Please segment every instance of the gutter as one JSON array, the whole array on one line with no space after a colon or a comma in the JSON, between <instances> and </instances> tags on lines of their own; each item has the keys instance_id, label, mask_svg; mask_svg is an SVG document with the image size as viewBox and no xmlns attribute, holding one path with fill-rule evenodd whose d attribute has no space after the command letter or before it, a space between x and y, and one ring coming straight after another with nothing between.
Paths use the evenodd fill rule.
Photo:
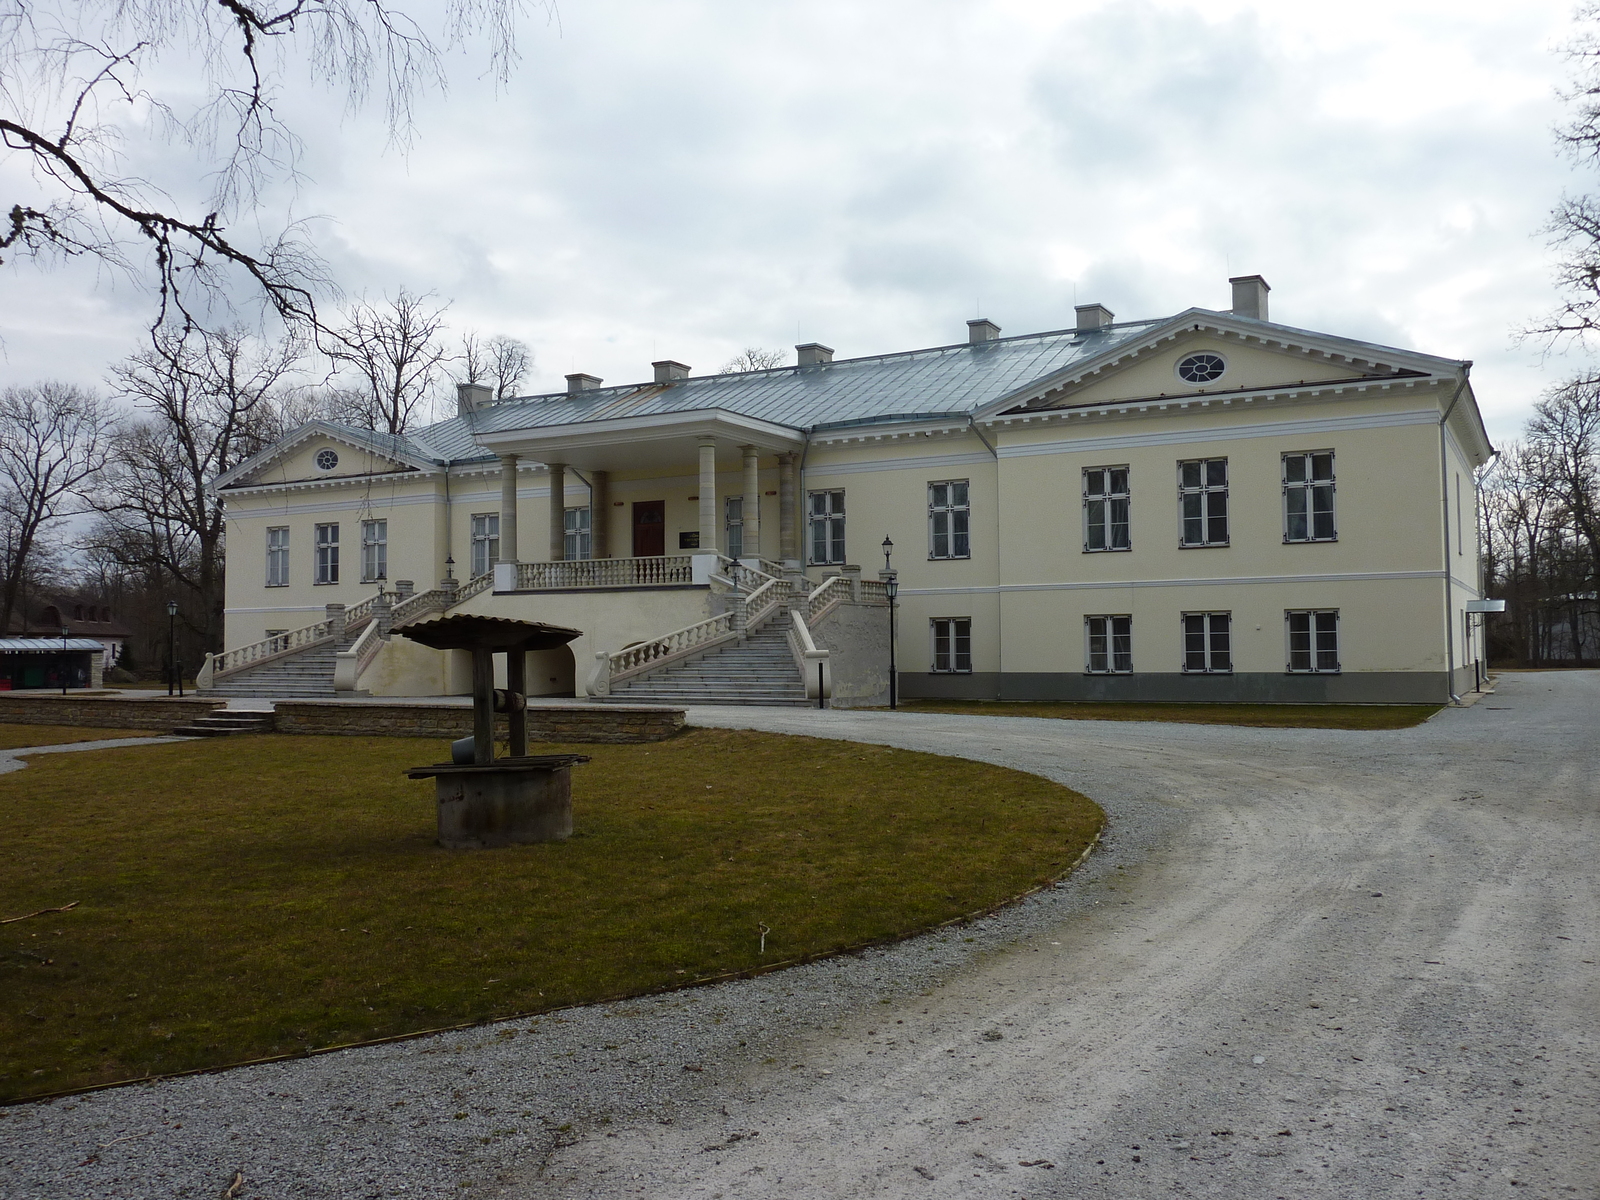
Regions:
<instances>
[{"instance_id":1,"label":"gutter","mask_svg":"<svg viewBox=\"0 0 1600 1200\"><path fill-rule=\"evenodd\" d=\"M1468 361L1461 364L1461 379L1438 424L1441 474L1441 492L1444 542L1443 547L1444 609L1446 620L1447 686L1450 701L1458 706L1463 703L1454 690L1454 660L1452 576L1450 558L1450 520L1449 513L1450 497L1447 456L1446 427L1448 420L1468 383L1472 363Z\"/></svg>"}]
</instances>

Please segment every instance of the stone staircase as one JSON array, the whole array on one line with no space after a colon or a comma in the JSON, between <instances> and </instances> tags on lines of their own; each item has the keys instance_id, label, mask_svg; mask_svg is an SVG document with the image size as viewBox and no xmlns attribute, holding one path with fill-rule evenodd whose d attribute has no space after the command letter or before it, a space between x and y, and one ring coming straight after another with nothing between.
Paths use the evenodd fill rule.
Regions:
<instances>
[{"instance_id":1,"label":"stone staircase","mask_svg":"<svg viewBox=\"0 0 1600 1200\"><path fill-rule=\"evenodd\" d=\"M271 732L274 727L274 714L270 711L220 710L210 715L199 718L187 725L173 729L173 734L178 736L209 737L225 736L243 733L260 733Z\"/></svg>"},{"instance_id":2,"label":"stone staircase","mask_svg":"<svg viewBox=\"0 0 1600 1200\"><path fill-rule=\"evenodd\" d=\"M742 641L727 644L696 659L678 662L614 684L608 701L615 703L717 704L777 706L809 706L804 687L786 638L786 617L774 619Z\"/></svg>"},{"instance_id":3,"label":"stone staircase","mask_svg":"<svg viewBox=\"0 0 1600 1200\"><path fill-rule=\"evenodd\" d=\"M334 674L336 650L347 650L352 638L336 645L331 641L244 670L214 683L199 694L207 696L276 699L303 698L335 698Z\"/></svg>"}]
</instances>

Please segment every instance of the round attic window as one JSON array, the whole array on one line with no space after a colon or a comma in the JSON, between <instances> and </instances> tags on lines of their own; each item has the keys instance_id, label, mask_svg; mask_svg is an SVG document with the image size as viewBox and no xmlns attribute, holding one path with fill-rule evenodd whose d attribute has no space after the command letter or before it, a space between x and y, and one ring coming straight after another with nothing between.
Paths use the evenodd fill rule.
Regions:
<instances>
[{"instance_id":1,"label":"round attic window","mask_svg":"<svg viewBox=\"0 0 1600 1200\"><path fill-rule=\"evenodd\" d=\"M1181 380L1193 384L1206 384L1214 381L1221 377L1226 368L1225 363L1220 355L1210 352L1202 352L1186 356L1178 362L1176 370Z\"/></svg>"},{"instance_id":2,"label":"round attic window","mask_svg":"<svg viewBox=\"0 0 1600 1200\"><path fill-rule=\"evenodd\" d=\"M338 453L331 449L323 449L316 454L315 463L318 468L325 471L334 469L339 463Z\"/></svg>"}]
</instances>

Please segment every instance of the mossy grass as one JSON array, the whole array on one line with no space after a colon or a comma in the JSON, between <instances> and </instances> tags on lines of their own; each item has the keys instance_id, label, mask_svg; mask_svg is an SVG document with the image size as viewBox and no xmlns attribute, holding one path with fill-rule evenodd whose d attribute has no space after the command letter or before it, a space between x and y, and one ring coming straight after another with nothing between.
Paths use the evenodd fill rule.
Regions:
<instances>
[{"instance_id":1,"label":"mossy grass","mask_svg":"<svg viewBox=\"0 0 1600 1200\"><path fill-rule=\"evenodd\" d=\"M912 712L1082 720L1163 722L1229 725L1250 727L1361 730L1394 730L1417 726L1440 710L1441 705L1381 705L1095 702L971 701L914 700L901 703L902 709Z\"/></svg>"},{"instance_id":2,"label":"mossy grass","mask_svg":"<svg viewBox=\"0 0 1600 1200\"><path fill-rule=\"evenodd\" d=\"M146 730L131 730L89 727L0 723L0 750L88 741L109 740L134 737L160 736L158 732Z\"/></svg>"},{"instance_id":3,"label":"mossy grass","mask_svg":"<svg viewBox=\"0 0 1600 1200\"><path fill-rule=\"evenodd\" d=\"M75 909L0 926L0 1097L10 1100L113 1081L244 1061L654 990L905 934L996 904L1063 873L1092 841L1105 817L1089 799L1037 776L965 760L843 742L737 731L693 730L662 744L533 747L593 755L573 772L575 834L570 841L473 853L437 847L433 782L404 779L403 769L447 757L442 741L264 735L36 757L25 770L0 777L0 918L78 902Z\"/></svg>"}]
</instances>

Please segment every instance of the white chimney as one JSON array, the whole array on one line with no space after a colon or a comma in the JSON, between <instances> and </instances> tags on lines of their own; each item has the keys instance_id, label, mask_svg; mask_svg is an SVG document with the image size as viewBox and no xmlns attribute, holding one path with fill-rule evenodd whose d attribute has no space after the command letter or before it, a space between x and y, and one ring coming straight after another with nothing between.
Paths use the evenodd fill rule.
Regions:
<instances>
[{"instance_id":1,"label":"white chimney","mask_svg":"<svg viewBox=\"0 0 1600 1200\"><path fill-rule=\"evenodd\" d=\"M834 353L833 348L815 342L796 345L798 366L813 366L831 363Z\"/></svg>"},{"instance_id":2,"label":"white chimney","mask_svg":"<svg viewBox=\"0 0 1600 1200\"><path fill-rule=\"evenodd\" d=\"M567 383L567 391L569 395L577 394L581 392L599 387L604 382L601 378L582 373L574 373L565 376Z\"/></svg>"},{"instance_id":3,"label":"white chimney","mask_svg":"<svg viewBox=\"0 0 1600 1200\"><path fill-rule=\"evenodd\" d=\"M1268 294L1271 288L1260 274L1229 278L1232 289L1232 305L1231 312L1235 315L1263 321L1268 321Z\"/></svg>"},{"instance_id":4,"label":"white chimney","mask_svg":"<svg viewBox=\"0 0 1600 1200\"><path fill-rule=\"evenodd\" d=\"M1114 321L1114 313L1103 305L1098 303L1075 306L1077 330L1082 331L1100 329L1111 325Z\"/></svg>"},{"instance_id":5,"label":"white chimney","mask_svg":"<svg viewBox=\"0 0 1600 1200\"><path fill-rule=\"evenodd\" d=\"M999 326L990 320L981 318L967 321L969 333L969 344L978 344L993 341L999 338L1001 330Z\"/></svg>"},{"instance_id":6,"label":"white chimney","mask_svg":"<svg viewBox=\"0 0 1600 1200\"><path fill-rule=\"evenodd\" d=\"M690 366L671 360L662 360L651 363L654 369L654 383L659 384L668 384L687 379L691 370Z\"/></svg>"},{"instance_id":7,"label":"white chimney","mask_svg":"<svg viewBox=\"0 0 1600 1200\"><path fill-rule=\"evenodd\" d=\"M491 405L494 395L493 389L485 385L472 383L457 383L458 403L458 415L465 415Z\"/></svg>"}]
</instances>

